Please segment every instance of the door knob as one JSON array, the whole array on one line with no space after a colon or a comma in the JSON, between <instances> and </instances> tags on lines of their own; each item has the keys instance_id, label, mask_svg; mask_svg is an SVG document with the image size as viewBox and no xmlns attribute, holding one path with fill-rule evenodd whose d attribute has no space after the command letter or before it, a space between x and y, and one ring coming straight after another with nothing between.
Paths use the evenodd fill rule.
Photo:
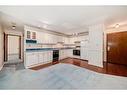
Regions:
<instances>
[{"instance_id":1,"label":"door knob","mask_svg":"<svg viewBox=\"0 0 127 95\"><path fill-rule=\"evenodd\" d=\"M110 51L110 46L108 46L108 51Z\"/></svg>"}]
</instances>

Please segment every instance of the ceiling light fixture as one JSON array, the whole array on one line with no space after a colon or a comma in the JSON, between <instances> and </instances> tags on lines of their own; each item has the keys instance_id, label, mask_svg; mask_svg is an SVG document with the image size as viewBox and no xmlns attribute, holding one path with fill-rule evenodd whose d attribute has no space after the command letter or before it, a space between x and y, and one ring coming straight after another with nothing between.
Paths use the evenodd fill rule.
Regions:
<instances>
[{"instance_id":1,"label":"ceiling light fixture","mask_svg":"<svg viewBox=\"0 0 127 95\"><path fill-rule=\"evenodd\" d=\"M72 33L73 36L75 36L79 34L80 33Z\"/></svg>"},{"instance_id":2,"label":"ceiling light fixture","mask_svg":"<svg viewBox=\"0 0 127 95\"><path fill-rule=\"evenodd\" d=\"M15 30L16 26L14 25L13 24L12 29Z\"/></svg>"},{"instance_id":3,"label":"ceiling light fixture","mask_svg":"<svg viewBox=\"0 0 127 95\"><path fill-rule=\"evenodd\" d=\"M14 31L16 27L16 23L12 22L11 25L12 23L12 27L11 27Z\"/></svg>"},{"instance_id":4,"label":"ceiling light fixture","mask_svg":"<svg viewBox=\"0 0 127 95\"><path fill-rule=\"evenodd\" d=\"M121 25L117 24L116 23L115 28L117 28Z\"/></svg>"}]
</instances>

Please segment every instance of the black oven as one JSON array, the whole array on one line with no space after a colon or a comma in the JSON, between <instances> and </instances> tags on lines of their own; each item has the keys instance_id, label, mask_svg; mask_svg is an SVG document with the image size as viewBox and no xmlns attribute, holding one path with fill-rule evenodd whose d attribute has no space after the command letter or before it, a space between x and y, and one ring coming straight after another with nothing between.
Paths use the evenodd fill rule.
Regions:
<instances>
[{"instance_id":1,"label":"black oven","mask_svg":"<svg viewBox=\"0 0 127 95\"><path fill-rule=\"evenodd\" d=\"M77 49L73 50L73 55L80 56L80 50L75 50Z\"/></svg>"},{"instance_id":2,"label":"black oven","mask_svg":"<svg viewBox=\"0 0 127 95\"><path fill-rule=\"evenodd\" d=\"M54 62L59 60L59 50L53 50L53 62Z\"/></svg>"}]
</instances>

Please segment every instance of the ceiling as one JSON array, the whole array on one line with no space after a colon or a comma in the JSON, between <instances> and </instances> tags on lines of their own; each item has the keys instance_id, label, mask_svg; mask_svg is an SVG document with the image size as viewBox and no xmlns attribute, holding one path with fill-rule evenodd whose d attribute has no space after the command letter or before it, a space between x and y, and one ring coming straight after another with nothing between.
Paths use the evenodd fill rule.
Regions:
<instances>
[{"instance_id":1,"label":"ceiling","mask_svg":"<svg viewBox=\"0 0 127 95\"><path fill-rule=\"evenodd\" d=\"M12 23L14 23L16 24L16 28L20 30L23 30L23 25L25 24L50 30L66 34L71 35L69 34L75 33L84 32L88 31L88 26L91 24L98 23L99 21L103 21L105 24L106 28L109 28L114 26L114 24L118 24L117 23L121 25L124 24L124 25L127 24L127 6L0 6L0 11L2 14L2 20L4 21L4 25L9 28L10 26L11 28Z\"/></svg>"}]
</instances>

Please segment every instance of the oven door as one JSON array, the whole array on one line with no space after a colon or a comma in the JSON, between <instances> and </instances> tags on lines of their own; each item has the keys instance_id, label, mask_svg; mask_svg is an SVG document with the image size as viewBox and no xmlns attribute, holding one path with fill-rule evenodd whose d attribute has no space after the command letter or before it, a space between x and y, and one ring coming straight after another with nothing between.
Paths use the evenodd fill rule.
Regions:
<instances>
[{"instance_id":1,"label":"oven door","mask_svg":"<svg viewBox=\"0 0 127 95\"><path fill-rule=\"evenodd\" d=\"M53 50L53 61L58 61L59 59L59 50Z\"/></svg>"},{"instance_id":2,"label":"oven door","mask_svg":"<svg viewBox=\"0 0 127 95\"><path fill-rule=\"evenodd\" d=\"M73 55L80 56L80 50L73 50Z\"/></svg>"}]
</instances>

